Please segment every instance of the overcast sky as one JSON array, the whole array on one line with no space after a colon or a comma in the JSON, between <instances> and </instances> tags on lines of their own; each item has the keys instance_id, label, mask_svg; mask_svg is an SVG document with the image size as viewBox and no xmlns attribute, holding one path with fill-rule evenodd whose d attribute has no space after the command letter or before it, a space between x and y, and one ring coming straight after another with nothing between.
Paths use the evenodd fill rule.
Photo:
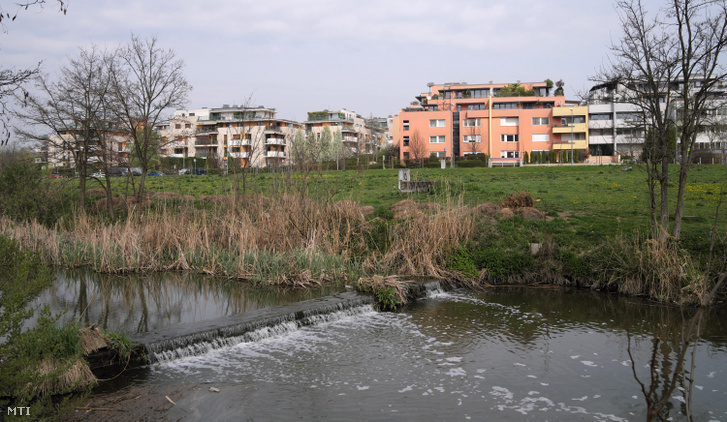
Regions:
<instances>
[{"instance_id":1,"label":"overcast sky","mask_svg":"<svg viewBox=\"0 0 727 422\"><path fill-rule=\"evenodd\" d=\"M175 1L157 0L68 0L68 14L58 14L56 2L20 13L16 21L7 23L0 37L0 65L5 68L24 68L42 61L44 71L52 76L66 59L77 55L79 47L93 44L111 49L128 42L132 33L144 38L157 36L160 45L174 50L186 65L186 76L193 87L187 108L216 107L226 104L240 104L252 94L255 104L278 109L278 117L303 121L307 111L346 108L367 117L394 115L427 88L427 82L539 82L548 79L565 81L566 98L573 99L591 86L589 79L607 59L608 45L620 35L618 19L612 0L497 0L403 0L256 0ZM2 8L9 9L8 0L1 0Z\"/></svg>"}]
</instances>

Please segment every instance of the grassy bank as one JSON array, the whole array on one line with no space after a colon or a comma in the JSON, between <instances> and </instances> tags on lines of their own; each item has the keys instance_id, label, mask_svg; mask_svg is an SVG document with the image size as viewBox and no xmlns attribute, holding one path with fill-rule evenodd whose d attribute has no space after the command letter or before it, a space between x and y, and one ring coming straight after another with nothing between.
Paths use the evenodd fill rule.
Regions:
<instances>
[{"instance_id":1,"label":"grassy bank","mask_svg":"<svg viewBox=\"0 0 727 422\"><path fill-rule=\"evenodd\" d=\"M125 198L130 188L126 179L115 179L119 218L110 222L104 213L103 199L90 194L90 212L67 217L52 227L2 218L0 231L19 240L23 245L40 252L47 262L65 267L88 266L99 272L190 270L260 283L274 283L302 286L331 281L348 283L392 274L442 276L471 285L544 282L587 286L644 295L663 301L675 301L684 289L697 295L708 259L715 210L727 177L725 166L698 166L693 169L687 192L683 238L664 249L653 248L644 236L648 231L648 197L643 174L636 166L628 172L617 166L555 166L551 167L440 169L412 169L412 179L436 181L434 190L424 194L401 194L397 189L397 170L322 172L309 174L269 173L248 175L245 196L233 201L234 176L165 176L148 179L149 199L141 205ZM708 280L725 270L727 243L727 217L719 216L714 257ZM508 203L509 194L526 191L533 204ZM543 245L535 255L531 251L531 244ZM74 181L59 181L68 185L71 189Z\"/></svg>"}]
</instances>

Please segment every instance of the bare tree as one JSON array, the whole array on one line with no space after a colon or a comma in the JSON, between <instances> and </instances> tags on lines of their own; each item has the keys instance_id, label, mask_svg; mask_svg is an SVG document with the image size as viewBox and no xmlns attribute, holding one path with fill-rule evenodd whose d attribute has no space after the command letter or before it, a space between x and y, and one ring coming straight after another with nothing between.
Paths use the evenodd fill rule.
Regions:
<instances>
[{"instance_id":1,"label":"bare tree","mask_svg":"<svg viewBox=\"0 0 727 422\"><path fill-rule=\"evenodd\" d=\"M228 141L228 171L232 171L233 175L232 182L233 193L235 202L246 195L248 180L253 168L264 154L266 150L265 141L266 143L265 132L258 127L253 106L254 101L252 95L249 95L241 107L241 112L233 118L237 122L233 122L231 127L232 139Z\"/></svg>"},{"instance_id":2,"label":"bare tree","mask_svg":"<svg viewBox=\"0 0 727 422\"><path fill-rule=\"evenodd\" d=\"M464 119L467 124L463 125L463 134L465 137L465 142L469 144L467 148L471 154L476 154L481 152L481 120L478 118L472 118L468 119L465 111L465 119Z\"/></svg>"},{"instance_id":3,"label":"bare tree","mask_svg":"<svg viewBox=\"0 0 727 422\"><path fill-rule=\"evenodd\" d=\"M418 130L414 130L410 135L409 146L409 150L413 160L419 161L420 167L423 167L423 160L428 157L428 149L427 144L424 138Z\"/></svg>"},{"instance_id":4,"label":"bare tree","mask_svg":"<svg viewBox=\"0 0 727 422\"><path fill-rule=\"evenodd\" d=\"M25 95L24 85L28 83L40 73L40 63L33 68L16 70L14 69L0 68L0 146L7 144L10 138L10 123L8 119L9 115L10 107L9 101L13 98ZM7 32L6 22L14 22L21 10L27 10L34 6L44 7L46 0L30 0L21 2L14 2L12 10L7 6L3 6L0 2L0 25L3 31ZM57 0L61 12L65 14L67 10L67 4L62 0Z\"/></svg>"},{"instance_id":5,"label":"bare tree","mask_svg":"<svg viewBox=\"0 0 727 422\"><path fill-rule=\"evenodd\" d=\"M727 0L668 0L660 11L650 15L641 0L620 0L616 3L619 11L623 35L611 48L613 63L597 77L602 81L615 81L625 87L624 101L636 105L640 112L639 120L645 133L652 137L652 153L647 164L649 173L652 214L652 236L663 242L669 236L670 202L674 203L672 237L680 239L685 194L691 155L705 110L717 84L725 79L725 71L720 60L727 41ZM677 198L674 202L669 200L668 186L670 182L669 166L670 160L668 134L671 127L676 127L681 163L679 169Z\"/></svg>"},{"instance_id":6,"label":"bare tree","mask_svg":"<svg viewBox=\"0 0 727 422\"><path fill-rule=\"evenodd\" d=\"M119 48L110 66L110 73L114 98L116 117L132 141L131 149L142 170L137 198L140 203L144 196L145 181L151 159L158 153L160 145L158 137L153 128L164 119L166 113L175 108L180 108L186 103L188 94L191 88L183 73L184 64L182 60L177 60L174 51L162 49L158 44L156 37L147 40L143 40L133 34L131 41L127 46Z\"/></svg>"},{"instance_id":7,"label":"bare tree","mask_svg":"<svg viewBox=\"0 0 727 422\"><path fill-rule=\"evenodd\" d=\"M86 185L92 163L99 163L106 170L107 178L104 186L107 192L107 200L111 203L111 190L108 175L108 167L113 159L112 133L114 129L109 110L110 84L107 72L108 54L100 51L94 46L87 50L82 48L78 57L69 59L68 63L61 67L59 80L53 82L46 76L37 78L37 95L27 94L22 97L22 107L16 112L16 116L33 128L38 128L42 131L38 134L22 127L16 130L26 138L44 143L48 149L70 154L72 158L79 177L79 208L84 209L86 197ZM113 211L110 206L110 212L113 217Z\"/></svg>"}]
</instances>

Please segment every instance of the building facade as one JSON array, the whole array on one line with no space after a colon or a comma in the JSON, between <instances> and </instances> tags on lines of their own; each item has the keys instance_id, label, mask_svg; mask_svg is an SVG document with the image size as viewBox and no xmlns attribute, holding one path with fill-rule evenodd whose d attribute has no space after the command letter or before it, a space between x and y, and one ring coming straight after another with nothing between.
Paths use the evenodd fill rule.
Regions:
<instances>
[{"instance_id":1,"label":"building facade","mask_svg":"<svg viewBox=\"0 0 727 422\"><path fill-rule=\"evenodd\" d=\"M246 167L250 166L259 167L289 165L291 145L296 132L303 129L303 125L294 121L277 118L277 113L275 109L262 106L252 107L224 105L218 108L205 108L193 110L177 110L171 120L157 128L161 138L162 147L160 155L170 157L215 160L214 165L220 167Z\"/></svg>"},{"instance_id":2,"label":"building facade","mask_svg":"<svg viewBox=\"0 0 727 422\"><path fill-rule=\"evenodd\" d=\"M638 83L627 86L617 81L611 81L592 86L587 98L589 118L589 145L591 156L621 156L638 158L642 151L649 119L642 106L649 104L648 97L654 91ZM727 112L726 89L724 81L717 81L707 94L704 102L705 112L700 123L700 130L695 141L695 149L700 151L723 154L727 144ZM679 114L683 103L681 96L685 88L682 80L677 79L661 82L658 99L662 111L670 121L676 125L680 124ZM687 91L693 93L700 89L706 79L695 78Z\"/></svg>"},{"instance_id":3,"label":"building facade","mask_svg":"<svg viewBox=\"0 0 727 422\"><path fill-rule=\"evenodd\" d=\"M552 150L564 150L583 151L588 149L588 118L587 107L566 101L564 97L551 95L552 83L494 84L470 84L462 83L440 84L429 84L429 91L418 96L416 102L399 113L394 133L400 146L400 160L418 160L433 156L449 159L477 153L487 154L493 163L521 164L525 153L546 157Z\"/></svg>"},{"instance_id":4,"label":"building facade","mask_svg":"<svg viewBox=\"0 0 727 422\"><path fill-rule=\"evenodd\" d=\"M306 134L314 136L319 142L326 128L330 131L334 144L333 148L338 150L333 152L343 157L361 154L376 153L384 141L387 127L386 119L372 118L366 119L352 111L341 109L336 111L323 110L308 112L308 120L304 123Z\"/></svg>"}]
</instances>

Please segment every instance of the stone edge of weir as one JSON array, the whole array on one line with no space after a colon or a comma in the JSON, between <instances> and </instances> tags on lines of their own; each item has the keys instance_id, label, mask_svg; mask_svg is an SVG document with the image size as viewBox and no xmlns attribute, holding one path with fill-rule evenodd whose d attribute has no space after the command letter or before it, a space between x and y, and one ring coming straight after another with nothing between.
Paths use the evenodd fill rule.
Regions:
<instances>
[{"instance_id":1,"label":"stone edge of weir","mask_svg":"<svg viewBox=\"0 0 727 422\"><path fill-rule=\"evenodd\" d=\"M184 347L198 341L212 341L221 337L243 336L248 332L289 322L294 322L301 326L309 325L312 317L372 304L373 300L372 296L353 292L344 292L329 296L297 302L290 304L253 310L240 314L172 326L164 327L147 332L129 336L134 343L131 360L120 362L113 351L104 351L88 357L89 365L94 373L105 376L132 368L146 365L155 362L154 353L173 348ZM419 286L409 289L409 299L414 300L427 297L427 291L442 290L439 282L431 280L423 281L411 281L411 283Z\"/></svg>"}]
</instances>

